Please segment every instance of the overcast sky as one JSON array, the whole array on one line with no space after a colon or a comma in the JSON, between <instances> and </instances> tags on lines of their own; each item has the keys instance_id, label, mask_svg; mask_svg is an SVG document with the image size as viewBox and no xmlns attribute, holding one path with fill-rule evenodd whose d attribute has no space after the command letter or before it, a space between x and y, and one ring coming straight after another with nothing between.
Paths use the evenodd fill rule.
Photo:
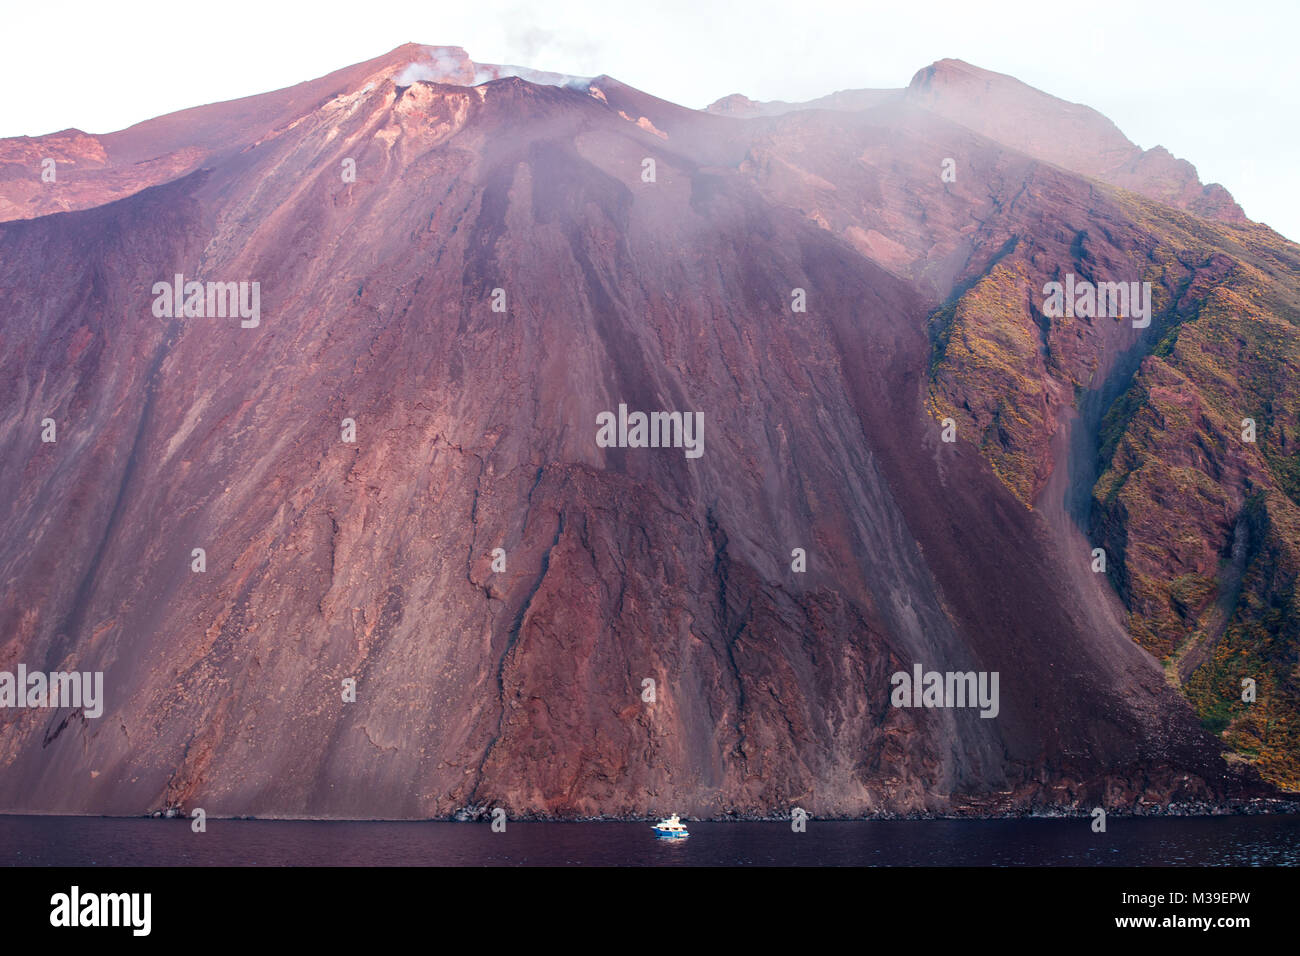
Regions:
<instances>
[{"instance_id":1,"label":"overcast sky","mask_svg":"<svg viewBox=\"0 0 1300 956\"><path fill-rule=\"evenodd\" d=\"M1251 216L1300 241L1300 194L1293 177L1300 136L1299 2L1295 0L1159 0L1101 0L1070 6L1045 0L952 3L935 0L750 0L744 3L719 0L386 0L375 2L241 0L195 3L173 0L61 0L57 5L13 0L0 17L0 136L34 135L71 127L102 134L174 110L284 87L381 54L405 42L462 46L478 62L514 64L579 75L608 74L655 95L696 108L734 91L759 99L803 100L845 88L905 86L917 69L948 56L1013 76L1057 96L1100 109L1141 147L1163 146L1196 165L1203 181L1224 183Z\"/></svg>"}]
</instances>

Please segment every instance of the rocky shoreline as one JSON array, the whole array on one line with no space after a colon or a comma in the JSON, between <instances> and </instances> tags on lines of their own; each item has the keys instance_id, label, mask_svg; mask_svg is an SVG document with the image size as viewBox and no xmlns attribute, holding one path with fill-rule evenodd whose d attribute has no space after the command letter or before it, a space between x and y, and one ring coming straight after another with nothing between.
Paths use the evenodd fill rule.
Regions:
<instances>
[{"instance_id":1,"label":"rocky shoreline","mask_svg":"<svg viewBox=\"0 0 1300 956\"><path fill-rule=\"evenodd\" d=\"M1270 798L1254 798L1216 803L1197 801L1161 805L1141 803L1128 807L1106 808L1108 818L1200 817L1300 814L1300 799ZM850 817L808 817L820 822L865 822L888 821L1064 819L1089 818L1092 812L1092 807L1041 807L1002 811L909 812L905 813L885 812L868 816ZM263 817L248 815L225 817L208 814L209 819L280 821L383 822L489 822L494 808L489 806L460 808L449 816L417 819L396 819L374 820L285 816ZM534 813L507 816L511 822L589 823L643 823L658 815L559 816ZM789 822L789 815L755 813L746 811L730 811L720 816L700 817L684 814L681 819L698 822ZM184 819L188 816L182 808L171 807L144 814L145 819Z\"/></svg>"}]
</instances>

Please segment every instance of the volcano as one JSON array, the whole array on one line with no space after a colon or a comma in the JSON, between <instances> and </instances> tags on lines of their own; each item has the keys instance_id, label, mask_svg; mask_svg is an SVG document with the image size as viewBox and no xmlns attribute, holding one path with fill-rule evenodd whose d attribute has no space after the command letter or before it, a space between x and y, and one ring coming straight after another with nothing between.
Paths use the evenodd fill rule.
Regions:
<instances>
[{"instance_id":1,"label":"volcano","mask_svg":"<svg viewBox=\"0 0 1300 956\"><path fill-rule=\"evenodd\" d=\"M515 817L721 816L966 814L1219 805L1299 787L1296 581L1300 540L1300 247L1245 217L1229 194L1162 150L1141 151L1099 114L956 60L940 60L900 90L846 91L808 104L760 104L739 95L689 110L616 81L475 64L460 48L411 45L281 92L187 110L103 136L75 131L0 141L0 574L0 671L103 674L98 717L61 699L0 708L0 811L130 814L196 806L215 816L433 819L501 807ZM1153 320L1043 314L1043 286L1064 278L1150 284ZM898 705L892 676L968 673L997 706Z\"/></svg>"}]
</instances>

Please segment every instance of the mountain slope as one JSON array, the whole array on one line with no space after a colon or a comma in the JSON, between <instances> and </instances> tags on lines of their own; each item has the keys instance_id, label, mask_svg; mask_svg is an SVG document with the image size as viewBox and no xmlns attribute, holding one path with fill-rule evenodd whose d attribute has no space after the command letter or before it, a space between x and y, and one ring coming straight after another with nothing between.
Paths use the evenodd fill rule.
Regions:
<instances>
[{"instance_id":1,"label":"mountain slope","mask_svg":"<svg viewBox=\"0 0 1300 956\"><path fill-rule=\"evenodd\" d=\"M1048 226L1064 209L1097 233L1119 216L1137 242L1151 225L1083 180L906 102L843 113L801 112L743 121L682 109L608 79L544 84L509 75L472 86L411 77L411 66L445 67L422 48L400 50L259 106L220 104L134 132L130 157L206 150L192 171L88 208L0 224L3 419L0 668L103 670L108 701L97 720L67 709L0 711L0 809L128 813L184 804L219 814L421 818L497 804L518 815L638 815L675 808L691 814L974 812L1228 800L1269 790L1229 765L1151 656L1130 640L1104 576L1078 574L1080 528L1046 508L1036 510L962 418L959 443L942 442L931 404L991 387L959 373L935 388L933 322L963 286L1036 250L1034 267L1067 262L1075 235ZM913 668L999 672L1000 712L890 707L890 674ZM236 318L155 318L153 285L178 273L203 281L259 281L261 323L245 329ZM703 450L601 447L596 416L620 408L703 413ZM961 146L957 184L940 183L936 159ZM1084 335L1068 367L1083 370L1101 346ZM1050 476L1052 428L1028 436L1026 461L1045 443ZM1101 329L1097 340L1131 346L1122 330ZM58 423L57 443L38 440L45 417ZM808 311L791 312L792 290L806 290ZM807 551L807 571L792 570L793 549Z\"/></svg>"},{"instance_id":2,"label":"mountain slope","mask_svg":"<svg viewBox=\"0 0 1300 956\"><path fill-rule=\"evenodd\" d=\"M1193 166L1159 146L1144 151L1127 139L1115 124L1092 108L1059 99L1003 74L981 69L958 59L943 59L920 70L903 90L845 90L804 103L756 102L735 93L708 106L710 113L740 118L781 115L800 110L826 110L856 112L901 102L937 115L1028 156L1143 195L1175 208L1227 222L1246 222L1246 217L1228 191L1218 184L1201 185Z\"/></svg>"}]
</instances>

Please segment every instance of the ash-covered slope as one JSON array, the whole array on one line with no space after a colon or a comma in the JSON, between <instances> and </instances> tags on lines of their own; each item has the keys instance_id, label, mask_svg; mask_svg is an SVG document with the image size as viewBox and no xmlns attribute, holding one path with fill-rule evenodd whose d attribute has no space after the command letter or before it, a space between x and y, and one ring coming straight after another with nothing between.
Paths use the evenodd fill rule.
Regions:
<instances>
[{"instance_id":1,"label":"ash-covered slope","mask_svg":"<svg viewBox=\"0 0 1300 956\"><path fill-rule=\"evenodd\" d=\"M826 816L1218 800L1256 788L1232 774L1153 659L1128 639L1101 578L1077 574L1078 530L1026 508L968 437L946 444L931 413L929 314L1007 231L1048 227L1058 201L1092 216L1089 185L926 112L889 104L914 147L889 162L869 115L802 114L744 122L681 109L608 79L545 85L510 76L472 87L411 78L427 55L406 49L312 85L267 112L223 104L193 112L196 170L100 206L0 225L1 442L0 669L104 671L104 715L91 719L70 708L0 710L0 809L133 813L182 804L221 814L426 818L484 805L549 815L784 813L796 805ZM999 672L999 710L891 708L891 673L925 670ZM200 281L260 282L260 318L155 318L153 286L179 273ZM701 413L703 452L598 445L597 415L619 409ZM966 147L971 171L947 191L925 146ZM151 148L139 127L133 155L184 149L183 123L171 117ZM911 254L894 261L870 245L873 230ZM215 152L207 135L223 121L234 143ZM58 442L40 441L44 418L57 422ZM807 571L792 571L793 549L807 551Z\"/></svg>"}]
</instances>

